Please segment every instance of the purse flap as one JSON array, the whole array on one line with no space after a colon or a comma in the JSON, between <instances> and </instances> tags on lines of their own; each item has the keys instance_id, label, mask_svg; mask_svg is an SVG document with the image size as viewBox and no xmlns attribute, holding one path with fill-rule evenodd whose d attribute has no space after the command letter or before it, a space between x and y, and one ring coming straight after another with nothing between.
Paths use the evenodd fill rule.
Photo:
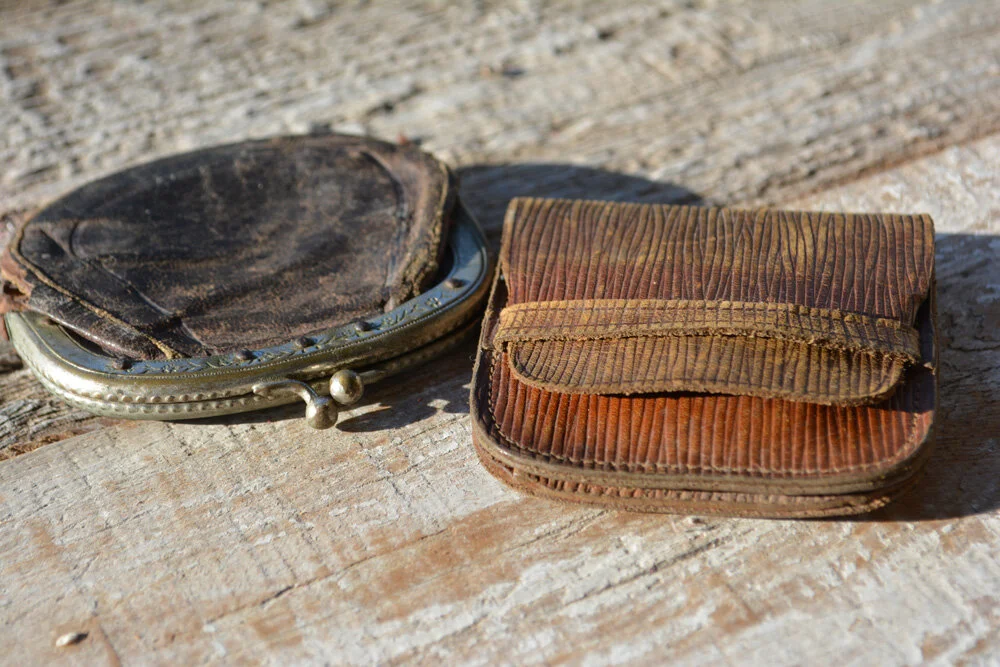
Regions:
<instances>
[{"instance_id":1,"label":"purse flap","mask_svg":"<svg viewBox=\"0 0 1000 667\"><path fill-rule=\"evenodd\" d=\"M550 391L584 394L631 394L686 391L758 396L840 405L871 404L892 392L907 366L922 359L915 315L930 291L933 260L933 224L928 216L833 214L516 198L508 209L501 261L508 296L493 336L493 344L505 346L511 370L521 381Z\"/></svg>"}]
</instances>

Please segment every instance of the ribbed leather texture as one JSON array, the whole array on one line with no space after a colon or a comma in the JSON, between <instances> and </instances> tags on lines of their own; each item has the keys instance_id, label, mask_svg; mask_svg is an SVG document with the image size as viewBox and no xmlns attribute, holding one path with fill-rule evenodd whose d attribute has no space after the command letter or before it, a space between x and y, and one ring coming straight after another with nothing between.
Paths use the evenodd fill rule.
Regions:
<instances>
[{"instance_id":1,"label":"ribbed leather texture","mask_svg":"<svg viewBox=\"0 0 1000 667\"><path fill-rule=\"evenodd\" d=\"M617 485L555 478L514 469L492 458L481 446L477 451L483 464L491 473L519 489L535 495L554 500L604 505L624 509L653 512L678 512L750 517L791 518L822 517L862 513L881 507L911 488L920 480L920 474L914 475L898 485L887 486L871 493L796 495L762 492L699 491L680 488L644 488L640 486Z\"/></svg>"},{"instance_id":2,"label":"ribbed leather texture","mask_svg":"<svg viewBox=\"0 0 1000 667\"><path fill-rule=\"evenodd\" d=\"M509 208L501 260L510 296L499 320L497 340L508 344L515 372L526 382L561 392L630 394L663 391L699 391L746 394L845 405L869 403L887 395L900 378L907 362L918 359L915 311L928 292L933 258L933 225L927 216L818 214L532 199L517 199Z\"/></svg>"},{"instance_id":3,"label":"ribbed leather texture","mask_svg":"<svg viewBox=\"0 0 1000 667\"><path fill-rule=\"evenodd\" d=\"M497 334L497 342L552 340L587 340L660 335L715 336L723 335L752 337L763 331L768 337L822 345L838 349L867 350L904 356L915 360L918 353L919 336L913 327L896 320L790 304L765 302L697 301L647 299L579 299L573 300L510 303L500 312L500 329Z\"/></svg>"},{"instance_id":4,"label":"ribbed leather texture","mask_svg":"<svg viewBox=\"0 0 1000 667\"><path fill-rule=\"evenodd\" d=\"M818 516L865 511L881 505L913 484L926 456L934 419L936 378L933 290L933 226L927 216L866 216L737 211L547 200L515 200L508 211L498 279L487 311L472 392L475 440L484 464L505 481L539 495L650 511L691 511L758 516Z\"/></svg>"},{"instance_id":5,"label":"ribbed leather texture","mask_svg":"<svg viewBox=\"0 0 1000 667\"><path fill-rule=\"evenodd\" d=\"M516 450L545 460L613 471L801 477L860 473L890 466L912 455L930 424L934 381L929 370L916 366L906 384L884 403L871 406L827 406L803 402L747 396L723 396L687 393L636 397L555 393L524 384L511 373L507 358L500 354L492 366L489 407L496 429Z\"/></svg>"},{"instance_id":6,"label":"ribbed leather texture","mask_svg":"<svg viewBox=\"0 0 1000 667\"><path fill-rule=\"evenodd\" d=\"M675 390L726 393L738 392L759 397L793 397L800 400L811 395L824 404L852 405L870 403L873 398L888 395L896 386L906 365L905 358L859 350L841 350L801 343L751 337L719 336L668 336L615 339L529 342L510 345L509 363L516 377L526 384L578 394L613 394L628 395Z\"/></svg>"}]
</instances>

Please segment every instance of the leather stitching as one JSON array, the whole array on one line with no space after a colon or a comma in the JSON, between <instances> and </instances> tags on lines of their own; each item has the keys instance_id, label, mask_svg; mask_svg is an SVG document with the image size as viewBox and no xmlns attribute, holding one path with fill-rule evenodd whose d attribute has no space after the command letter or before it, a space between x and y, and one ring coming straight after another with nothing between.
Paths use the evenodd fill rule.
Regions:
<instances>
[{"instance_id":1,"label":"leather stitching","mask_svg":"<svg viewBox=\"0 0 1000 667\"><path fill-rule=\"evenodd\" d=\"M504 311L524 312L559 310L618 311L635 308L654 308L658 310L682 310L686 309L699 310L711 309L718 310L773 310L826 318L849 322L862 322L895 329L908 329L912 328L895 319L877 317L832 309L817 308L798 304L769 302L746 302L691 300L625 299L573 299L557 301L542 301L515 303L505 306Z\"/></svg>"}]
</instances>

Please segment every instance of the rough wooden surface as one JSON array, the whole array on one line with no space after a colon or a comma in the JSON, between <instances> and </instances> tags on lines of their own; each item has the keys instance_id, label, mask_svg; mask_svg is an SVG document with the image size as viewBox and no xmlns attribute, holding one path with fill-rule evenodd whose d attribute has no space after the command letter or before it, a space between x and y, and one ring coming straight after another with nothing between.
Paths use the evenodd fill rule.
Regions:
<instances>
[{"instance_id":1,"label":"rough wooden surface","mask_svg":"<svg viewBox=\"0 0 1000 667\"><path fill-rule=\"evenodd\" d=\"M994 662L1000 653L1000 136L1000 18L991 2L665 2L635 7L611 3L351 3L328 8L321 4L0 4L0 210L28 209L78 183L150 157L225 140L328 128L416 138L460 169L465 197L495 239L506 200L520 194L932 213L939 226L937 279L943 344L939 447L920 489L880 514L854 521L784 522L643 516L566 506L518 496L483 472L469 446L467 391L473 349L464 349L376 392L335 431L310 432L293 409L203 424L96 421L49 399L4 347L0 350L0 525L0 661L23 665L57 658L78 663L319 661L608 662L639 661L886 664ZM87 637L58 648L57 639L75 631Z\"/></svg>"}]
</instances>

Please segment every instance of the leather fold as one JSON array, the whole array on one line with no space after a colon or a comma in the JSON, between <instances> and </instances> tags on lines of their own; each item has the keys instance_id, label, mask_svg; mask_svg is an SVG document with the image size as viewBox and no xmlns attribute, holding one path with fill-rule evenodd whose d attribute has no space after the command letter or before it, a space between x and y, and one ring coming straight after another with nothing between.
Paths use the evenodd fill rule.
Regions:
<instances>
[{"instance_id":1,"label":"leather fold","mask_svg":"<svg viewBox=\"0 0 1000 667\"><path fill-rule=\"evenodd\" d=\"M919 334L914 325L915 307L927 294L930 272L925 270L928 250L933 248L932 226L926 216L855 216L517 199L510 208L501 263L511 289L509 299L500 314L493 342L503 347L513 374L526 384L563 393L625 395L662 392L701 392L789 399L829 405L857 405L876 402L891 394L909 365L920 360Z\"/></svg>"}]
</instances>

